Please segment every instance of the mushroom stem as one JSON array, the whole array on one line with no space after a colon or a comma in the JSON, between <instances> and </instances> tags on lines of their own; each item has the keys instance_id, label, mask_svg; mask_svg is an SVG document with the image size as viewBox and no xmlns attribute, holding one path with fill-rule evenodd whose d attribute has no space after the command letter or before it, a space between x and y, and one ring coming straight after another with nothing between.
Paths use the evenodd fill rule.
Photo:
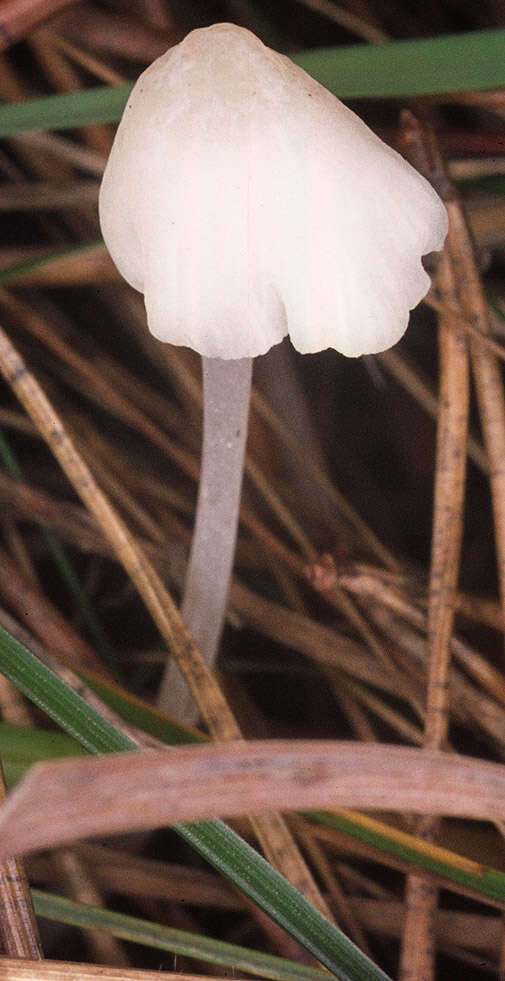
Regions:
<instances>
[{"instance_id":1,"label":"mushroom stem","mask_svg":"<svg viewBox=\"0 0 505 981\"><path fill-rule=\"evenodd\" d=\"M225 616L236 543L252 378L252 358L224 360L202 357L203 386L203 440L201 472L194 532L182 604L182 614L207 664L212 667L217 655ZM197 720L197 710L186 684L175 662L170 659L160 689L158 705L188 724Z\"/></svg>"}]
</instances>

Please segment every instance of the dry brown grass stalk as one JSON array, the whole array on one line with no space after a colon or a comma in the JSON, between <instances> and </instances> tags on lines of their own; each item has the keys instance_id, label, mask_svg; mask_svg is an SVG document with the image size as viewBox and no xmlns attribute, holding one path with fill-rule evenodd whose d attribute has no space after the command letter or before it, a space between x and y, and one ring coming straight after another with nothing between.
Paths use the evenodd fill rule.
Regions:
<instances>
[{"instance_id":1,"label":"dry brown grass stalk","mask_svg":"<svg viewBox=\"0 0 505 981\"><path fill-rule=\"evenodd\" d=\"M153 567L142 553L127 528L104 494L98 487L89 469L74 447L60 419L2 329L0 333L0 369L58 460L78 494L92 513L115 550L117 556L137 588L180 667L212 734L217 738L227 740L240 738L240 731L214 677L206 667L177 608ZM254 830L268 857L302 893L331 918L328 908L295 842L280 815L259 815L253 821Z\"/></svg>"},{"instance_id":2,"label":"dry brown grass stalk","mask_svg":"<svg viewBox=\"0 0 505 981\"><path fill-rule=\"evenodd\" d=\"M70 896L74 901L98 907L104 907L104 897L97 886L92 869L84 864L78 854L70 849L63 849L53 854L52 859L57 877L59 890L63 887L66 894ZM92 959L100 964L126 968L130 965L130 961L120 940L107 931L88 927L83 933Z\"/></svg>"},{"instance_id":3,"label":"dry brown grass stalk","mask_svg":"<svg viewBox=\"0 0 505 981\"><path fill-rule=\"evenodd\" d=\"M458 583L463 522L469 410L469 360L466 341L459 324L466 314L458 295L459 277L452 246L452 227L437 270L437 287L442 306L439 322L439 363L440 383L430 575L428 593L427 633L429 656L424 743L427 749L444 749L447 740L449 727L451 641L454 623L454 598ZM405 899L406 909L400 968L400 981L430 981L434 976L435 953L434 938L434 921L437 898L436 890L415 874L407 879ZM431 176L450 209L452 193L444 176L443 163L433 132L424 130L405 114L404 121L405 142L418 165L427 176ZM432 840L436 837L438 821L426 816L419 820L417 832L422 839Z\"/></svg>"},{"instance_id":4,"label":"dry brown grass stalk","mask_svg":"<svg viewBox=\"0 0 505 981\"><path fill-rule=\"evenodd\" d=\"M139 970L125 967L115 968L98 965L76 963L65 961L54 961L46 960L35 963L30 960L14 960L10 958L1 958L0 963L0 981L103 981L104 977L109 981L160 981L160 976L169 981L201 981L201 975L190 974L182 972L164 972L161 976L159 971ZM213 981L212 977L207 977L207 981ZM213 980L218 981L218 977Z\"/></svg>"},{"instance_id":5,"label":"dry brown grass stalk","mask_svg":"<svg viewBox=\"0 0 505 981\"><path fill-rule=\"evenodd\" d=\"M43 955L29 887L22 864L17 858L7 857L0 864L0 936L3 953L12 958L28 958L38 962ZM2 770L0 765L0 801L5 801L6 789Z\"/></svg>"}]
</instances>

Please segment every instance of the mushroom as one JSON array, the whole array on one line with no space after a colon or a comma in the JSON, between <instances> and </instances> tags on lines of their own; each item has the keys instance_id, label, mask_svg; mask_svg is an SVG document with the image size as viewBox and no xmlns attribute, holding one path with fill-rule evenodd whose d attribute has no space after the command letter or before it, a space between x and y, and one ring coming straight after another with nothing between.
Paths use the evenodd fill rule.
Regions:
<instances>
[{"instance_id":1,"label":"mushroom","mask_svg":"<svg viewBox=\"0 0 505 981\"><path fill-rule=\"evenodd\" d=\"M332 348L350 357L382 351L393 345L406 330L410 311L422 299L431 284L420 257L442 247L447 231L447 211L429 183L326 89L286 57L264 46L252 32L229 23L196 30L158 59L140 76L131 94L116 135L100 191L100 221L105 242L121 275L144 295L149 329L159 340L191 347L203 356L204 444L196 523L182 610L206 660L213 663L220 639L234 554L253 358L268 351L288 334L295 348L303 353ZM160 704L174 706L174 675L169 669L162 686ZM191 713L186 702L179 713L188 720Z\"/></svg>"}]
</instances>

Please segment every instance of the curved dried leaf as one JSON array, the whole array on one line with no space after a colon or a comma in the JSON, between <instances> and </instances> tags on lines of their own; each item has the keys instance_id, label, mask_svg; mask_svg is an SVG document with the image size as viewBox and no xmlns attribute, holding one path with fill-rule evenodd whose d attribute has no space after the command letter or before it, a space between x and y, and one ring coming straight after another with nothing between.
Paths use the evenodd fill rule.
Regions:
<instances>
[{"instance_id":1,"label":"curved dried leaf","mask_svg":"<svg viewBox=\"0 0 505 981\"><path fill-rule=\"evenodd\" d=\"M231 817L249 813L260 814L277 809L287 810L340 807L410 811L427 814L445 814L493 820L505 818L505 766L455 755L373 743L272 740L186 747L156 751L37 763L0 810L0 859L88 837L144 829L218 816Z\"/></svg>"}]
</instances>

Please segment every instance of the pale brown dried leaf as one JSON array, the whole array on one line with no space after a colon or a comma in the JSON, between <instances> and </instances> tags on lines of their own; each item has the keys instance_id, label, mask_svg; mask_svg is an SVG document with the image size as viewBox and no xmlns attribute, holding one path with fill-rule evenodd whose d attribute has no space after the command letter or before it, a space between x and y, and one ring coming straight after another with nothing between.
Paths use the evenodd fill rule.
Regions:
<instances>
[{"instance_id":1,"label":"pale brown dried leaf","mask_svg":"<svg viewBox=\"0 0 505 981\"><path fill-rule=\"evenodd\" d=\"M220 816L231 817L247 814L264 814L276 808L284 810L341 807L411 811L427 814L444 814L491 820L505 818L505 766L467 757L384 744L305 740L296 741L268 740L180 748L39 763L34 766L0 811L0 859L90 836L145 829Z\"/></svg>"}]
</instances>

